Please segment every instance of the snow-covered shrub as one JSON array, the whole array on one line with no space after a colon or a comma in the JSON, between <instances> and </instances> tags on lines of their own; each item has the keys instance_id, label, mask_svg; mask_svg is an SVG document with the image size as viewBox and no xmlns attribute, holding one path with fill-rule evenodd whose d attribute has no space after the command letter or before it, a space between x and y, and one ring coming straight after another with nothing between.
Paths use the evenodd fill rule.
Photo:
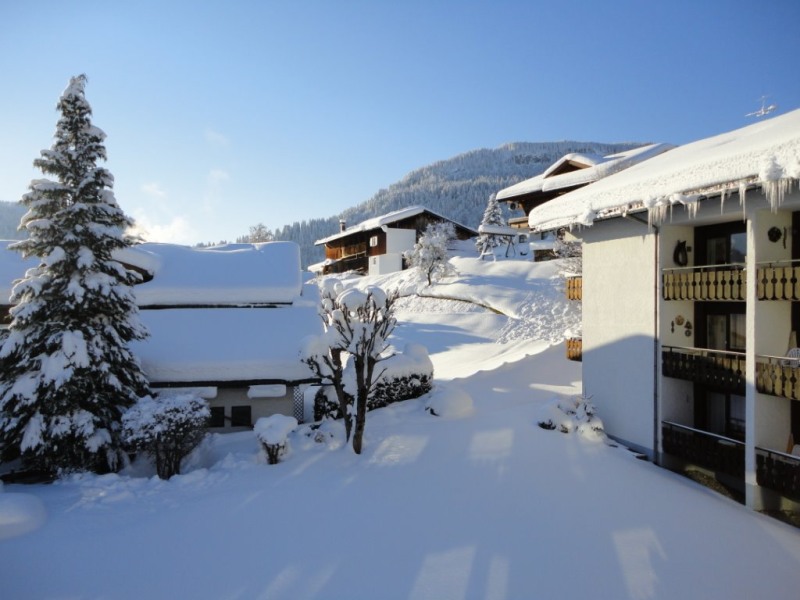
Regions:
<instances>
[{"instance_id":1,"label":"snow-covered shrub","mask_svg":"<svg viewBox=\"0 0 800 600\"><path fill-rule=\"evenodd\" d=\"M403 352L394 354L381 362L382 372L367 400L367 412L393 403L420 397L432 390L433 374L433 366L426 348L420 344L408 343ZM314 417L316 421L326 418L340 419L342 415L331 386L323 386L316 394L314 400ZM346 389L353 386L349 372L344 375ZM346 394L353 400L354 396L345 390Z\"/></svg>"},{"instance_id":2,"label":"snow-covered shrub","mask_svg":"<svg viewBox=\"0 0 800 600\"><path fill-rule=\"evenodd\" d=\"M585 397L581 396L551 400L542 407L537 422L541 428L551 430L558 430L563 433L575 432L586 437L605 439L602 420L596 415L596 410L591 401L591 397Z\"/></svg>"},{"instance_id":3,"label":"snow-covered shrub","mask_svg":"<svg viewBox=\"0 0 800 600\"><path fill-rule=\"evenodd\" d=\"M293 417L280 414L276 414L268 417L259 418L254 426L254 431L266 454L269 464L277 464L282 454L286 451L288 435L297 428L298 424L297 420Z\"/></svg>"},{"instance_id":4,"label":"snow-covered shrub","mask_svg":"<svg viewBox=\"0 0 800 600\"><path fill-rule=\"evenodd\" d=\"M148 396L142 398L122 415L123 439L134 450L147 452L154 460L158 476L162 479L168 479L172 476L180 473L181 462L202 440L205 435L210 412L206 401L196 395L188 393L174 394L163 393L155 398Z\"/></svg>"}]
</instances>

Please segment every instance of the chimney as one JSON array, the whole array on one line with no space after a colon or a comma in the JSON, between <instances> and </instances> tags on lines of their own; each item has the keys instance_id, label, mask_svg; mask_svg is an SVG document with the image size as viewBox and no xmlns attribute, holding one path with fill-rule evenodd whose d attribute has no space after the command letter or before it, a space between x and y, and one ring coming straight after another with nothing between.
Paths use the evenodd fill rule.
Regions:
<instances>
[{"instance_id":1,"label":"chimney","mask_svg":"<svg viewBox=\"0 0 800 600\"><path fill-rule=\"evenodd\" d=\"M344 219L340 219L339 222L340 232L344 232L346 228L346 222Z\"/></svg>"}]
</instances>

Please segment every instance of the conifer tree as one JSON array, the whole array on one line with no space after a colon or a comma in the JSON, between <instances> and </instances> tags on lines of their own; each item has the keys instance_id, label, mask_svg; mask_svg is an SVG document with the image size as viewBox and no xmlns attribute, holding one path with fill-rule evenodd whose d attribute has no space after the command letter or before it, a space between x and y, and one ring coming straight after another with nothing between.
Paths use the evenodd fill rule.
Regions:
<instances>
[{"instance_id":1,"label":"conifer tree","mask_svg":"<svg viewBox=\"0 0 800 600\"><path fill-rule=\"evenodd\" d=\"M52 179L33 180L21 201L29 210L21 219L20 230L26 230L29 238L10 246L23 255L40 261L13 288L10 330L0 346L0 449L3 461L21 457L26 466L54 474L60 471L115 469L120 453L120 424L122 411L150 390L136 358L129 352L128 343L147 336L139 318L131 287L139 278L111 257L113 252L134 243L125 233L132 221L121 211L113 195L113 175L96 163L106 159L103 131L91 124L91 109L84 95L86 79L83 75L72 78L57 105L60 115L53 144L33 164Z\"/></svg>"},{"instance_id":2,"label":"conifer tree","mask_svg":"<svg viewBox=\"0 0 800 600\"><path fill-rule=\"evenodd\" d=\"M494 193L489 198L480 226L488 225L493 226L503 226L506 224L499 204ZM489 233L481 233L476 241L476 246L478 251L481 255L497 247L501 244L501 240L499 236Z\"/></svg>"}]
</instances>

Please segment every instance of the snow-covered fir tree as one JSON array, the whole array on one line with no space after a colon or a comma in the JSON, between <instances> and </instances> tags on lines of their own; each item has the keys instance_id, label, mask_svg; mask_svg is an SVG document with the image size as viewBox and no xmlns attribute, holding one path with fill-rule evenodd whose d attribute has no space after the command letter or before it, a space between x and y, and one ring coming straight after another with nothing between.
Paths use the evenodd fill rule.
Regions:
<instances>
[{"instance_id":1,"label":"snow-covered fir tree","mask_svg":"<svg viewBox=\"0 0 800 600\"><path fill-rule=\"evenodd\" d=\"M480 226L504 226L506 223L500 205L496 198L496 194L491 193ZM491 251L502 243L501 239L498 235L490 233L481 233L476 240L476 247L480 255Z\"/></svg>"},{"instance_id":2,"label":"snow-covered fir tree","mask_svg":"<svg viewBox=\"0 0 800 600\"><path fill-rule=\"evenodd\" d=\"M419 268L425 275L429 286L435 281L443 277L455 274L455 267L449 262L448 251L448 243L455 238L455 232L453 224L447 220L428 224L413 249L406 256L409 266Z\"/></svg>"},{"instance_id":3,"label":"snow-covered fir tree","mask_svg":"<svg viewBox=\"0 0 800 600\"><path fill-rule=\"evenodd\" d=\"M128 342L146 337L131 288L138 277L112 258L113 252L134 243L124 232L132 223L117 204L112 190L113 176L97 162L106 159L103 131L91 124L91 108L84 95L86 79L83 75L72 78L57 105L60 115L53 144L33 164L52 179L33 180L21 201L28 209L19 226L27 232L29 238L10 246L24 256L40 260L13 288L10 330L0 346L0 448L4 461L21 457L27 466L48 472L115 469L120 453L120 424L122 412L150 389L137 360L129 351Z\"/></svg>"}]
</instances>

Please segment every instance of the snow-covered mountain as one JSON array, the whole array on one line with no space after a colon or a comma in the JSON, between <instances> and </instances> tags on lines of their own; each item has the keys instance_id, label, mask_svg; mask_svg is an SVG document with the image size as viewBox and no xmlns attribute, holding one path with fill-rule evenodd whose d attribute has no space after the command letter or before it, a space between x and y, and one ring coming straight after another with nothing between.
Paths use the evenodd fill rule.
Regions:
<instances>
[{"instance_id":1,"label":"snow-covered mountain","mask_svg":"<svg viewBox=\"0 0 800 600\"><path fill-rule=\"evenodd\" d=\"M314 247L314 241L338 232L340 218L344 219L349 226L373 217L413 205L421 205L465 225L477 228L490 195L508 186L541 173L549 166L564 155L573 152L593 153L603 155L623 151L639 146L644 143L610 143L562 141L538 143L519 142L507 144L494 149L478 149L417 169L386 189L381 189L370 199L337 215L294 223L275 230L276 239L296 241L301 247L303 266L323 260L322 248Z\"/></svg>"}]
</instances>

